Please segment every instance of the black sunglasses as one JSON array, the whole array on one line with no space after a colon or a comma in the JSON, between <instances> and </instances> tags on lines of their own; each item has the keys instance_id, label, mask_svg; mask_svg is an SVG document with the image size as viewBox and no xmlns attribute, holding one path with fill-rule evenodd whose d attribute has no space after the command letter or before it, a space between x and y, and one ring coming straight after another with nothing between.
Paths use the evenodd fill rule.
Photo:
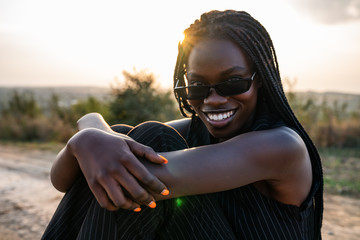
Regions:
<instances>
[{"instance_id":1,"label":"black sunglasses","mask_svg":"<svg viewBox=\"0 0 360 240\"><path fill-rule=\"evenodd\" d=\"M178 86L179 80L177 82L174 91L179 95L185 95L188 100L201 100L207 98L209 94L210 88L214 88L219 95L224 96L229 96L241 94L248 91L250 88L253 80L257 72L254 72L250 78L233 77L226 81L222 82L212 85L202 85Z\"/></svg>"}]
</instances>

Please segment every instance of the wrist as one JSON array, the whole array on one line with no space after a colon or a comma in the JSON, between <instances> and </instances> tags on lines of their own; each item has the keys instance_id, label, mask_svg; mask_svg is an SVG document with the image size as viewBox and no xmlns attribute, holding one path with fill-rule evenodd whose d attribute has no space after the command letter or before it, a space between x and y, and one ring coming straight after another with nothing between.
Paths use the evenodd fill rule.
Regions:
<instances>
[{"instance_id":1,"label":"wrist","mask_svg":"<svg viewBox=\"0 0 360 240\"><path fill-rule=\"evenodd\" d=\"M79 130L83 130L89 128L95 128L108 132L112 132L111 128L109 126L103 118L101 114L97 113L93 112L95 113L91 113L87 114L80 118L77 122L78 128Z\"/></svg>"},{"instance_id":2,"label":"wrist","mask_svg":"<svg viewBox=\"0 0 360 240\"><path fill-rule=\"evenodd\" d=\"M75 157L77 156L77 152L81 151L81 148L84 147L86 148L86 146L89 140L91 141L91 137L92 137L94 131L100 131L100 130L92 128L86 128L82 130L81 130L71 137L67 143L67 145L66 147L69 153Z\"/></svg>"}]
</instances>

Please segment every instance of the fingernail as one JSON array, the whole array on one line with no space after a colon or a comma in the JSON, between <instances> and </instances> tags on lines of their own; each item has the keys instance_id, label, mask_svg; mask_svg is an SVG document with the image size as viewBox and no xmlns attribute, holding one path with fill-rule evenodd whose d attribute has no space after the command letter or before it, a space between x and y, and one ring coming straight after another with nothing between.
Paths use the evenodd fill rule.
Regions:
<instances>
[{"instance_id":1,"label":"fingernail","mask_svg":"<svg viewBox=\"0 0 360 240\"><path fill-rule=\"evenodd\" d=\"M136 212L140 212L141 210L141 208L136 208L132 211Z\"/></svg>"},{"instance_id":2,"label":"fingernail","mask_svg":"<svg viewBox=\"0 0 360 240\"><path fill-rule=\"evenodd\" d=\"M165 196L169 194L169 190L165 188L165 190L164 188L160 194Z\"/></svg>"},{"instance_id":3,"label":"fingernail","mask_svg":"<svg viewBox=\"0 0 360 240\"><path fill-rule=\"evenodd\" d=\"M160 155L159 155L162 159L164 164L167 164L168 162L168 161L164 156Z\"/></svg>"},{"instance_id":4,"label":"fingernail","mask_svg":"<svg viewBox=\"0 0 360 240\"><path fill-rule=\"evenodd\" d=\"M151 208L155 208L156 207L156 203L153 201L152 201L147 205Z\"/></svg>"}]
</instances>

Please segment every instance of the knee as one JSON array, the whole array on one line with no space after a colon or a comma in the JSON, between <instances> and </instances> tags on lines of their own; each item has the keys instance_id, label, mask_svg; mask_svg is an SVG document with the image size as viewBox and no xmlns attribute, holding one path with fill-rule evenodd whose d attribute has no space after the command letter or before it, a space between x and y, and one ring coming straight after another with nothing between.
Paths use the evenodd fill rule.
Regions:
<instances>
[{"instance_id":1,"label":"knee","mask_svg":"<svg viewBox=\"0 0 360 240\"><path fill-rule=\"evenodd\" d=\"M172 151L187 148L187 144L184 138L172 127L163 123L155 121L148 121L138 125L130 131L128 135L135 140L145 145L152 147L156 151Z\"/></svg>"},{"instance_id":2,"label":"knee","mask_svg":"<svg viewBox=\"0 0 360 240\"><path fill-rule=\"evenodd\" d=\"M134 127L130 126L131 125L121 124L114 124L116 125L112 125L111 128L113 131L124 134L128 134Z\"/></svg>"}]
</instances>

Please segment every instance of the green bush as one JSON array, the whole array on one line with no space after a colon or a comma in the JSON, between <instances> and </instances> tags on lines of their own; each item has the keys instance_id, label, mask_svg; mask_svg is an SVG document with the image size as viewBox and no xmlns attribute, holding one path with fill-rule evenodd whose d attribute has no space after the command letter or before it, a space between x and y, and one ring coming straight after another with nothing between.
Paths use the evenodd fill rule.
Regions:
<instances>
[{"instance_id":1,"label":"green bush","mask_svg":"<svg viewBox=\"0 0 360 240\"><path fill-rule=\"evenodd\" d=\"M27 92L21 95L16 91L13 92L8 103L1 107L0 128L0 140L15 141L28 141L45 142L49 141L58 142L65 142L77 131L76 123L79 118L88 113L95 112L101 113L109 123L122 123L134 125L149 120L166 121L181 117L178 111L173 97L171 91L162 91L157 88L156 84L156 79L153 74L142 71L131 73L124 71L123 73L125 80L125 84L117 84L111 88L112 93L108 101L101 101L90 95L86 100L79 100L75 103L69 106L60 106L60 96L53 94L45 105L46 106L41 108L36 101L32 92Z\"/></svg>"},{"instance_id":2,"label":"green bush","mask_svg":"<svg viewBox=\"0 0 360 240\"><path fill-rule=\"evenodd\" d=\"M145 121L151 120L155 120L163 122L179 118L180 116L179 111L176 106L174 98L171 91L162 91L157 88L156 84L156 79L152 73L148 73L145 71L140 71L132 73L123 70L124 81L123 85L116 81L116 85L112 87L113 98L110 102L110 115L108 121L111 123L123 123L131 125L136 125Z\"/></svg>"},{"instance_id":3,"label":"green bush","mask_svg":"<svg viewBox=\"0 0 360 240\"><path fill-rule=\"evenodd\" d=\"M156 83L156 79L153 74L145 71L135 71L131 73L124 71L122 84L118 80L111 88L111 94L105 102L92 96L68 106L60 106L60 96L53 94L43 108L36 101L32 92L19 93L14 90L7 104L1 104L0 117L0 140L17 141L55 141L66 142L76 131L76 123L79 118L90 112L98 112L104 116L105 120L111 124L121 123L133 125L149 120L168 121L181 117L174 98L172 92L159 89ZM311 98L301 98L290 89L287 93L289 103L300 121L318 147L336 147L340 148L349 147L353 148L360 147L360 115L358 111L349 110L346 103L331 102L324 99L321 103Z\"/></svg>"}]
</instances>

